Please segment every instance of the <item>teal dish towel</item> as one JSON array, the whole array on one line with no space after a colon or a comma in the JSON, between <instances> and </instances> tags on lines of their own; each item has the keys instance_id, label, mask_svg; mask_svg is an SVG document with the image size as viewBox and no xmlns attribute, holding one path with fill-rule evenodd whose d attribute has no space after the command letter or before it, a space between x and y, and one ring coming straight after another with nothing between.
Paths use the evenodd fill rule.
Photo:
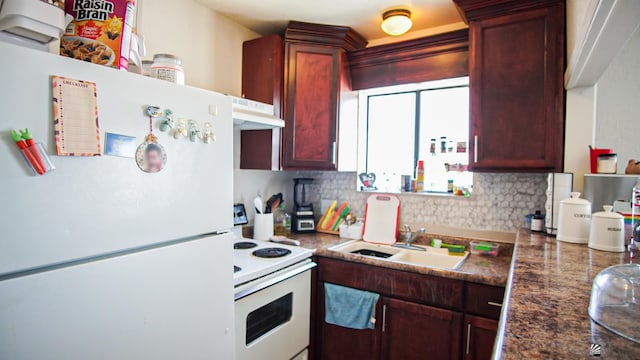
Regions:
<instances>
[{"instance_id":1,"label":"teal dish towel","mask_svg":"<svg viewBox=\"0 0 640 360\"><path fill-rule=\"evenodd\" d=\"M330 324L353 329L375 329L375 308L380 296L379 294L359 290L328 283L324 283L325 295L325 321Z\"/></svg>"}]
</instances>

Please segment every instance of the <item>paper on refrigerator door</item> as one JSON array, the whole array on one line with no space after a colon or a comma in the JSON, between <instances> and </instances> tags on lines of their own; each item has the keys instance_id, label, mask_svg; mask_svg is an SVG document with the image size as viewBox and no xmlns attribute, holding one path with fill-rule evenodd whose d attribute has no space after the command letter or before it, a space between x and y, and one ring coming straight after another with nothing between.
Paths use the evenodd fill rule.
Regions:
<instances>
[{"instance_id":1,"label":"paper on refrigerator door","mask_svg":"<svg viewBox=\"0 0 640 360\"><path fill-rule=\"evenodd\" d=\"M57 155L64 156L101 156L96 83L57 76L52 76L52 88L54 123L54 127Z\"/></svg>"}]
</instances>

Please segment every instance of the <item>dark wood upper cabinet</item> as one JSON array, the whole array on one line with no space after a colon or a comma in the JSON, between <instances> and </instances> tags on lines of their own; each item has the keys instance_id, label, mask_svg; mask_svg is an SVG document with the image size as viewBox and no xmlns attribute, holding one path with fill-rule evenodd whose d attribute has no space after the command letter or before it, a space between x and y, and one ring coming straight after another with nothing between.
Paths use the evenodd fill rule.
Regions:
<instances>
[{"instance_id":1,"label":"dark wood upper cabinet","mask_svg":"<svg viewBox=\"0 0 640 360\"><path fill-rule=\"evenodd\" d=\"M282 115L284 56L283 38L275 34L243 42L242 85L242 94L244 98L274 105L274 115L280 117ZM241 132L240 169L280 170L281 129L272 130L246 130Z\"/></svg>"},{"instance_id":2,"label":"dark wood upper cabinet","mask_svg":"<svg viewBox=\"0 0 640 360\"><path fill-rule=\"evenodd\" d=\"M338 137L343 96L351 91L351 79L346 55L346 51L364 47L367 41L351 29L346 27L320 25L296 22L290 22L285 34L285 69L284 76L285 88L284 93L285 101L283 141L283 168L287 170L338 170L339 141ZM357 119L349 119L345 121L357 121Z\"/></svg>"},{"instance_id":3,"label":"dark wood upper cabinet","mask_svg":"<svg viewBox=\"0 0 640 360\"><path fill-rule=\"evenodd\" d=\"M563 77L565 65L565 9L563 0L454 0L469 24L470 32L470 166L473 171L562 171L564 152L564 98Z\"/></svg>"},{"instance_id":4,"label":"dark wood upper cabinet","mask_svg":"<svg viewBox=\"0 0 640 360\"><path fill-rule=\"evenodd\" d=\"M372 88L430 81L467 76L469 72L469 29L465 29L417 39L372 47L354 51L348 54L350 69L352 78L353 90L368 89Z\"/></svg>"}]
</instances>

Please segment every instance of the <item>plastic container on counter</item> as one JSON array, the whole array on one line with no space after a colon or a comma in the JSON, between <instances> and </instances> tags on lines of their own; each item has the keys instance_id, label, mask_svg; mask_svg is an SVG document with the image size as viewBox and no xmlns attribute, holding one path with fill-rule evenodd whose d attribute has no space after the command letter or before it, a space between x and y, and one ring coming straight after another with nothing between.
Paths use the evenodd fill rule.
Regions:
<instances>
[{"instance_id":1,"label":"plastic container on counter","mask_svg":"<svg viewBox=\"0 0 640 360\"><path fill-rule=\"evenodd\" d=\"M169 54L155 54L153 58L153 63L151 66L151 77L171 82L182 85L184 85L185 75L184 69L182 66L182 60L177 56Z\"/></svg>"},{"instance_id":2,"label":"plastic container on counter","mask_svg":"<svg viewBox=\"0 0 640 360\"><path fill-rule=\"evenodd\" d=\"M487 256L497 257L499 252L499 246L498 244L483 242L479 242L471 241L470 246L470 250L471 254Z\"/></svg>"}]
</instances>

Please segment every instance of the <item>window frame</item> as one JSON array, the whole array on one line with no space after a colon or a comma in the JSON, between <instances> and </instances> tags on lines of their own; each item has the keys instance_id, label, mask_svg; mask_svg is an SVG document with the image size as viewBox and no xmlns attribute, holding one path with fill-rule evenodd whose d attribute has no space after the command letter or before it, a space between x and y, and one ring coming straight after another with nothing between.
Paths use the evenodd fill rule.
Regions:
<instances>
[{"instance_id":1,"label":"window frame","mask_svg":"<svg viewBox=\"0 0 640 360\"><path fill-rule=\"evenodd\" d=\"M359 116L359 137L363 137L364 141L358 141L358 159L357 168L359 173L364 172L369 174L369 136L370 126L369 117L370 99L374 97L413 93L415 103L414 126L414 146L413 163L417 165L420 155L421 106L423 93L429 91L443 90L457 88L469 88L469 76L411 84L400 85L363 90L359 91L359 102L366 105L360 107ZM412 176L416 178L416 168L412 168ZM425 192L422 194L440 194L437 192Z\"/></svg>"}]
</instances>

